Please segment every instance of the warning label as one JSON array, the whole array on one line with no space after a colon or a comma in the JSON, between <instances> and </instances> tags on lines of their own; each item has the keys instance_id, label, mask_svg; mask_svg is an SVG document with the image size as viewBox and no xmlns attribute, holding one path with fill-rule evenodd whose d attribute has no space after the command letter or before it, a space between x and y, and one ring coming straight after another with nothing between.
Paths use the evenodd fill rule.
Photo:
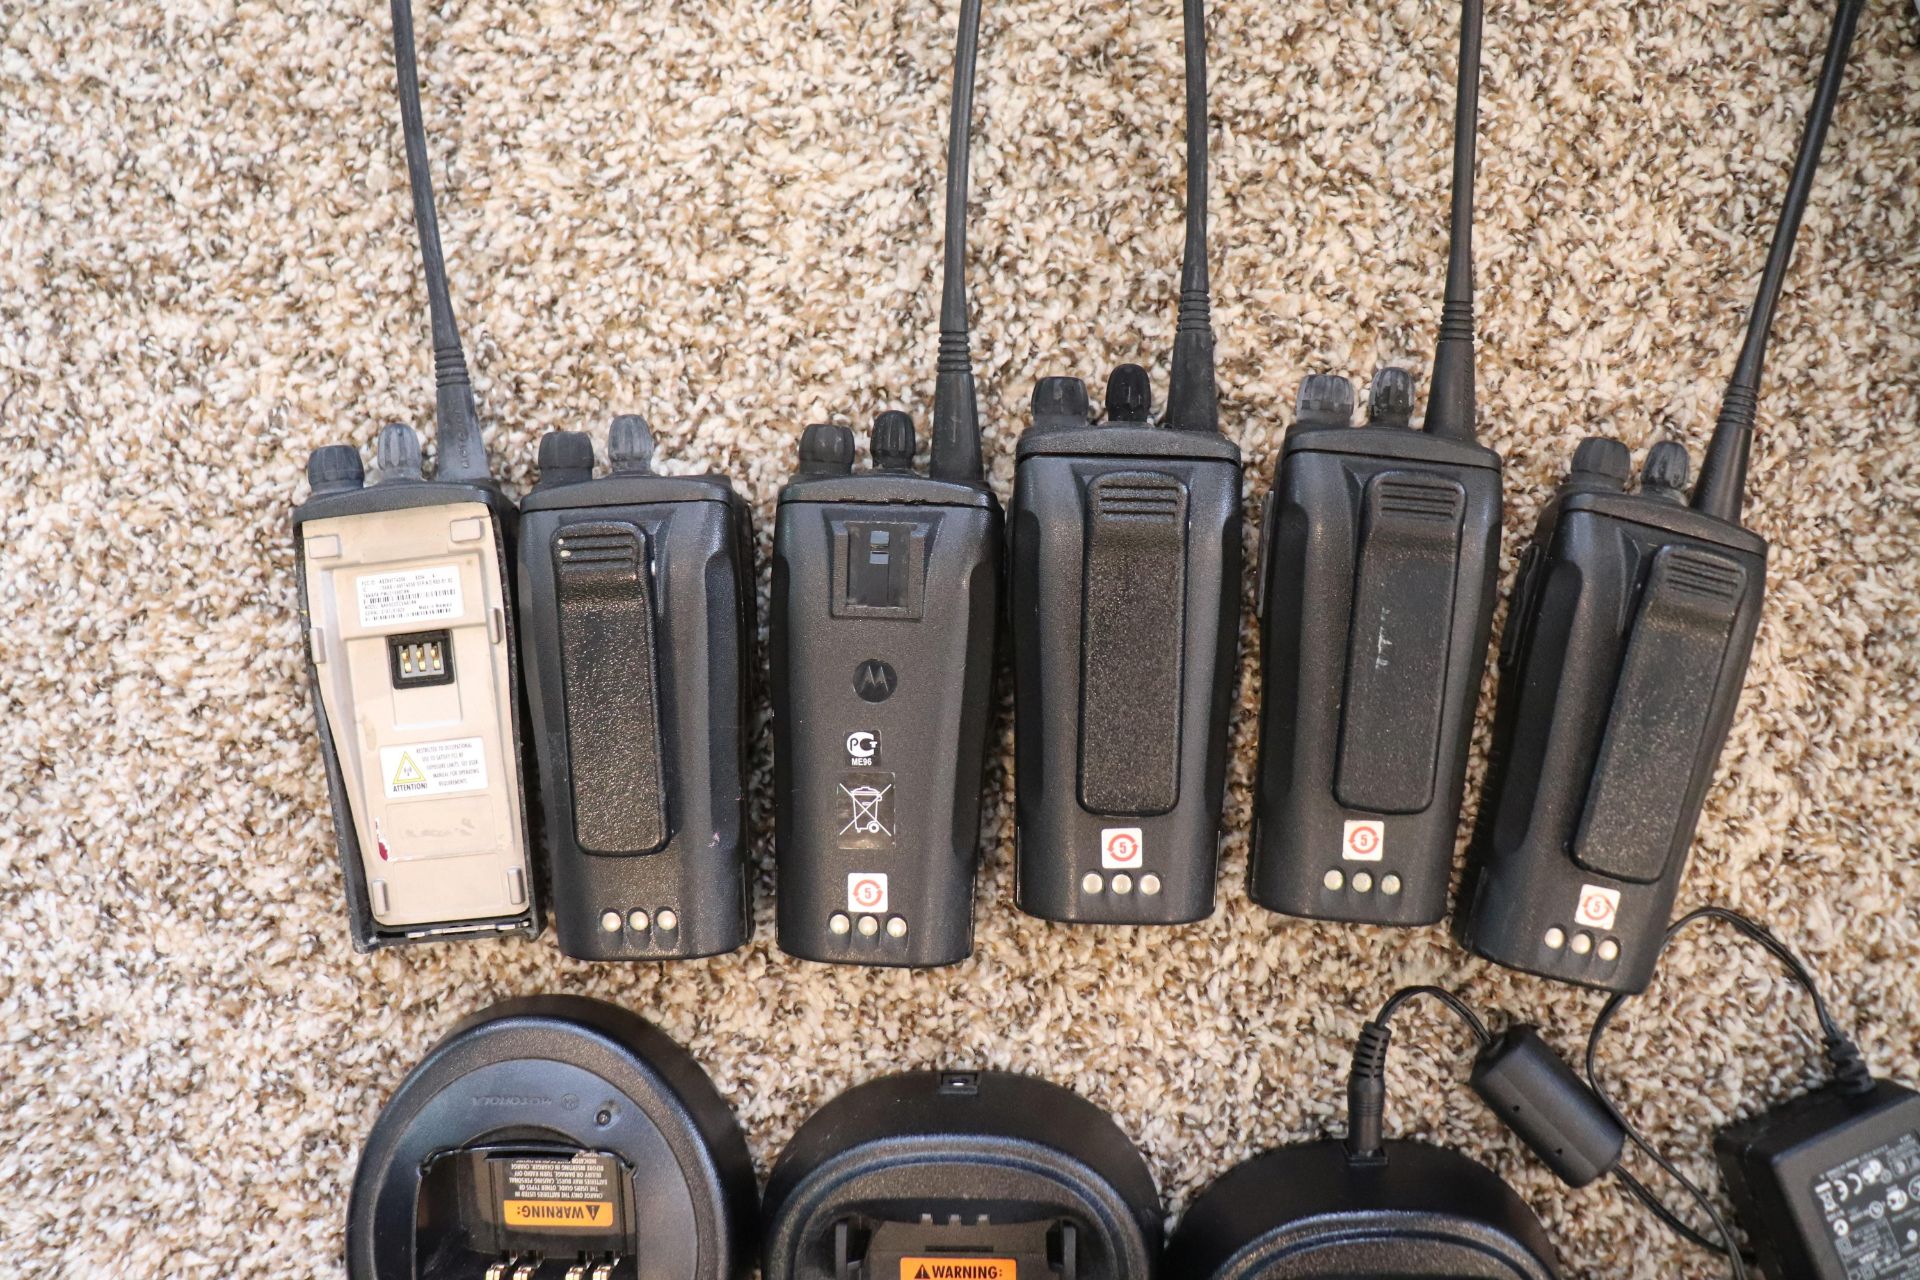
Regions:
<instances>
[{"instance_id":1,"label":"warning label","mask_svg":"<svg viewBox=\"0 0 1920 1280\"><path fill-rule=\"evenodd\" d=\"M602 1152L581 1152L569 1158L510 1158L493 1164L495 1194L499 1197L500 1221L508 1227L574 1232L615 1232L620 1230L616 1180L621 1174L617 1159Z\"/></svg>"},{"instance_id":2,"label":"warning label","mask_svg":"<svg viewBox=\"0 0 1920 1280\"><path fill-rule=\"evenodd\" d=\"M361 626L370 628L456 619L464 613L460 571L458 565L440 565L422 569L365 574L355 579Z\"/></svg>"},{"instance_id":3,"label":"warning label","mask_svg":"<svg viewBox=\"0 0 1920 1280\"><path fill-rule=\"evenodd\" d=\"M382 781L386 797L391 800L484 790L488 783L483 739L475 737L383 748L380 753Z\"/></svg>"},{"instance_id":4,"label":"warning label","mask_svg":"<svg viewBox=\"0 0 1920 1280\"><path fill-rule=\"evenodd\" d=\"M614 1208L612 1202L507 1200L503 1206L503 1218L510 1225L523 1227L564 1229L603 1228L612 1224Z\"/></svg>"},{"instance_id":5,"label":"warning label","mask_svg":"<svg viewBox=\"0 0 1920 1280\"><path fill-rule=\"evenodd\" d=\"M1017 1280L1016 1260L1003 1258L953 1257L905 1257L900 1260L899 1280Z\"/></svg>"}]
</instances>

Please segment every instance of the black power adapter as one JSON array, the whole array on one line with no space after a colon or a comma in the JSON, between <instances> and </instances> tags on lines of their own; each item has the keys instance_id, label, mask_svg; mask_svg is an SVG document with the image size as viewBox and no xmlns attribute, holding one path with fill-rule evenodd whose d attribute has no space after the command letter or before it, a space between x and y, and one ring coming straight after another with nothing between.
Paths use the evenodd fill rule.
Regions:
<instances>
[{"instance_id":1,"label":"black power adapter","mask_svg":"<svg viewBox=\"0 0 1920 1280\"><path fill-rule=\"evenodd\" d=\"M1024 912L1075 923L1172 924L1205 918L1213 908L1241 596L1241 454L1219 428L1207 264L1207 111L1204 0L1185 0L1187 198L1185 251L1166 414L1158 428L1150 424L1152 390L1144 368L1122 364L1108 381L1105 425L1091 426L1086 386L1076 377L1044 377L1033 394L1033 425L1020 438L1010 522L1010 617L1016 684L1017 898Z\"/></svg>"},{"instance_id":2,"label":"black power adapter","mask_svg":"<svg viewBox=\"0 0 1920 1280\"><path fill-rule=\"evenodd\" d=\"M778 941L787 953L818 961L899 966L951 965L970 955L984 762L993 714L994 645L999 606L1003 516L985 479L969 343L964 271L970 119L981 0L962 0L957 41L949 149L944 270L930 476L915 471L916 434L906 413L880 413L871 436L872 472L855 474L853 433L838 425L810 425L801 439L799 471L780 494L774 541L770 632L775 771Z\"/></svg>"},{"instance_id":3,"label":"black power adapter","mask_svg":"<svg viewBox=\"0 0 1920 1280\"><path fill-rule=\"evenodd\" d=\"M317 448L306 463L311 496L293 512L302 626L345 886L350 933L356 950L450 938L539 933L541 916L525 789L518 655L509 578L516 512L491 475L449 291L426 151L409 0L391 0L395 60L407 162L429 304L436 383L436 470L428 478L414 429L395 422L379 433L376 477L368 484L358 451L348 444Z\"/></svg>"},{"instance_id":4,"label":"black power adapter","mask_svg":"<svg viewBox=\"0 0 1920 1280\"><path fill-rule=\"evenodd\" d=\"M558 944L570 956L593 960L688 958L733 951L752 936L751 881L746 811L747 731L753 626L753 541L748 507L723 475L659 476L651 468L653 440L643 419L625 415L614 420L609 439L610 474L595 479L592 438L580 432L551 432L540 442L540 483L521 501L519 596L531 719L542 781L543 827L552 880L552 907Z\"/></svg>"},{"instance_id":5,"label":"black power adapter","mask_svg":"<svg viewBox=\"0 0 1920 1280\"><path fill-rule=\"evenodd\" d=\"M750 1271L758 1189L739 1123L697 1062L663 1032L635 1014L582 997L540 996L505 1001L465 1020L429 1051L385 1105L362 1151L349 1203L346 1248L350 1280L639 1280L641 1276L697 1280L741 1280Z\"/></svg>"},{"instance_id":6,"label":"black power adapter","mask_svg":"<svg viewBox=\"0 0 1920 1280\"><path fill-rule=\"evenodd\" d=\"M1838 94L1863 0L1840 0L1814 100L1744 340L1699 478L1687 501L1687 452L1676 442L1662 442L1648 453L1637 492L1628 493L1629 454L1624 443L1599 437L1580 445L1569 476L1542 515L1517 577L1500 653L1501 685L1491 753L1490 782L1474 841L1458 925L1463 942L1476 953L1513 969L1614 991L1641 991L1650 979L1701 810L1734 714L1759 619L1766 559L1765 541L1739 524L1767 338Z\"/></svg>"},{"instance_id":7,"label":"black power adapter","mask_svg":"<svg viewBox=\"0 0 1920 1280\"><path fill-rule=\"evenodd\" d=\"M1475 440L1471 230L1482 5L1466 0L1461 11L1449 260L1432 389L1423 429L1413 429L1414 382L1399 368L1376 373L1366 429L1352 431L1353 389L1344 377L1308 377L1264 513L1260 595L1264 693L1255 834L1249 881L1253 900L1276 911L1312 918L1394 925L1430 924L1444 917L1474 714L1490 633L1501 519L1501 458Z\"/></svg>"},{"instance_id":8,"label":"black power adapter","mask_svg":"<svg viewBox=\"0 0 1920 1280\"><path fill-rule=\"evenodd\" d=\"M1738 1220L1745 1228L1764 1271L1779 1280L1907 1280L1920 1275L1920 1093L1881 1079L1862 1090L1844 1083L1830 1084L1719 1132L1713 1147Z\"/></svg>"},{"instance_id":9,"label":"black power adapter","mask_svg":"<svg viewBox=\"0 0 1920 1280\"><path fill-rule=\"evenodd\" d=\"M829 1102L803 1124L773 1166L764 1200L762 1274L768 1280L1148 1280L1159 1271L1162 1205L1144 1158L1104 1111L1064 1087L1007 1072L923 1071L892 1075L855 1087Z\"/></svg>"}]
</instances>

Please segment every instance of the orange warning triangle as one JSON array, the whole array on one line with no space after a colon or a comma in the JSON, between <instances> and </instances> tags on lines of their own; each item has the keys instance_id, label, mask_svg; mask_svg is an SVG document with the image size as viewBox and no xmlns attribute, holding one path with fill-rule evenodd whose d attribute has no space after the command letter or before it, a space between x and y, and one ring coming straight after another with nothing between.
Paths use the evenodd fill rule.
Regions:
<instances>
[{"instance_id":1,"label":"orange warning triangle","mask_svg":"<svg viewBox=\"0 0 1920 1280\"><path fill-rule=\"evenodd\" d=\"M925 1265L921 1264L913 1280L930 1280L928 1271Z\"/></svg>"}]
</instances>

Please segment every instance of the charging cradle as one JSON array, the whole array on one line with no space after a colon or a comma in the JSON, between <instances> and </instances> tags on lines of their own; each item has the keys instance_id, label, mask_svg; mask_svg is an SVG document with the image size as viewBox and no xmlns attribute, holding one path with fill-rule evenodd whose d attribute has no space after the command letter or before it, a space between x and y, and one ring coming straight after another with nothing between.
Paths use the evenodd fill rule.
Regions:
<instances>
[{"instance_id":1,"label":"charging cradle","mask_svg":"<svg viewBox=\"0 0 1920 1280\"><path fill-rule=\"evenodd\" d=\"M733 1113L696 1061L666 1034L635 1014L583 997L539 996L503 1002L462 1022L402 1081L372 1129L357 1171L348 1215L347 1262L350 1280L732 1280L748 1274L757 1188L748 1149Z\"/></svg>"},{"instance_id":2,"label":"charging cradle","mask_svg":"<svg viewBox=\"0 0 1920 1280\"><path fill-rule=\"evenodd\" d=\"M764 1205L763 1280L1148 1280L1156 1273L1161 1245L1162 1205L1143 1157L1105 1112L1064 1087L1006 1072L923 1071L888 1076L851 1089L826 1105L800 1128L773 1168Z\"/></svg>"},{"instance_id":3,"label":"charging cradle","mask_svg":"<svg viewBox=\"0 0 1920 1280\"><path fill-rule=\"evenodd\" d=\"M1353 1158L1339 1139L1275 1149L1243 1163L1216 1180L1186 1211L1169 1244L1166 1274L1176 1280L1327 1280L1337 1277L1391 1277L1402 1280L1557 1280L1551 1247L1535 1214L1495 1173L1458 1152L1414 1142L1388 1141L1378 1157Z\"/></svg>"}]
</instances>

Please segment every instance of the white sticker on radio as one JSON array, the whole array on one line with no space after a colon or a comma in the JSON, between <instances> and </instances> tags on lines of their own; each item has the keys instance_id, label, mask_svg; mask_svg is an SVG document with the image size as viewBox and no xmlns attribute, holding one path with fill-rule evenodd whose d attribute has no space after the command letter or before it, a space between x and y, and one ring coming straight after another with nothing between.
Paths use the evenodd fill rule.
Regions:
<instances>
[{"instance_id":1,"label":"white sticker on radio","mask_svg":"<svg viewBox=\"0 0 1920 1280\"><path fill-rule=\"evenodd\" d=\"M1143 829L1136 827L1122 828L1103 828L1101 835L1101 850L1102 868L1110 870L1138 870L1143 864L1144 845Z\"/></svg>"},{"instance_id":2,"label":"white sticker on radio","mask_svg":"<svg viewBox=\"0 0 1920 1280\"><path fill-rule=\"evenodd\" d=\"M1580 890L1575 919L1580 926L1598 930L1613 930L1622 894L1617 890L1589 884L1583 884Z\"/></svg>"},{"instance_id":3,"label":"white sticker on radio","mask_svg":"<svg viewBox=\"0 0 1920 1280\"><path fill-rule=\"evenodd\" d=\"M1384 823L1378 820L1348 820L1344 823L1343 834L1342 859L1348 861L1379 862L1384 856Z\"/></svg>"},{"instance_id":4,"label":"white sticker on radio","mask_svg":"<svg viewBox=\"0 0 1920 1280\"><path fill-rule=\"evenodd\" d=\"M849 874L847 880L847 911L855 913L881 913L889 910L889 882L887 873L855 872Z\"/></svg>"},{"instance_id":5,"label":"white sticker on radio","mask_svg":"<svg viewBox=\"0 0 1920 1280\"><path fill-rule=\"evenodd\" d=\"M368 628L425 623L458 618L465 613L458 565L440 565L421 569L364 574L355 579L361 626Z\"/></svg>"},{"instance_id":6,"label":"white sticker on radio","mask_svg":"<svg viewBox=\"0 0 1920 1280\"><path fill-rule=\"evenodd\" d=\"M389 800L484 790L487 786L487 772L483 739L478 737L413 744L380 749L381 772L385 795Z\"/></svg>"}]
</instances>

